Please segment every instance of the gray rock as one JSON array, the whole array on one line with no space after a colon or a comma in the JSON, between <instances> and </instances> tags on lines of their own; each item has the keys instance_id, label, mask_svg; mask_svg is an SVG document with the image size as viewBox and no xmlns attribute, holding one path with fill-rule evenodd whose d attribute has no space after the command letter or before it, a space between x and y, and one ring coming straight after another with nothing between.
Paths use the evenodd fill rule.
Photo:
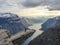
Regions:
<instances>
[{"instance_id":1,"label":"gray rock","mask_svg":"<svg viewBox=\"0 0 60 45\"><path fill-rule=\"evenodd\" d=\"M60 25L58 26L57 26L50 28L44 32L36 38L29 43L29 45L60 45Z\"/></svg>"}]
</instances>

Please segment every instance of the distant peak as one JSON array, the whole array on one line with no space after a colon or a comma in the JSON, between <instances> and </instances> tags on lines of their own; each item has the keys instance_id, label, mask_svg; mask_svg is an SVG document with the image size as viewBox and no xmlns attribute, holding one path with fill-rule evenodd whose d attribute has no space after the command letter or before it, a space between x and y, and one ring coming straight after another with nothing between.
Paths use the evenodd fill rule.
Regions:
<instances>
[{"instance_id":1,"label":"distant peak","mask_svg":"<svg viewBox=\"0 0 60 45\"><path fill-rule=\"evenodd\" d=\"M8 13L0 13L0 17L16 17L17 15L16 14Z\"/></svg>"}]
</instances>

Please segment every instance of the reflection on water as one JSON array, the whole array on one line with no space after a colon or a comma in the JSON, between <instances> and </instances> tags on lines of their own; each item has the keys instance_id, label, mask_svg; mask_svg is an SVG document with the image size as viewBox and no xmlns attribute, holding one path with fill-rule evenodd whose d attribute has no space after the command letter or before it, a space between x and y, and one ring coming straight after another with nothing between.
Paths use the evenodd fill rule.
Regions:
<instances>
[{"instance_id":1,"label":"reflection on water","mask_svg":"<svg viewBox=\"0 0 60 45\"><path fill-rule=\"evenodd\" d=\"M31 29L35 29L36 31L33 35L26 40L22 45L27 45L35 38L43 32L44 31L38 30L41 28L41 24L33 24L35 25L28 27Z\"/></svg>"}]
</instances>

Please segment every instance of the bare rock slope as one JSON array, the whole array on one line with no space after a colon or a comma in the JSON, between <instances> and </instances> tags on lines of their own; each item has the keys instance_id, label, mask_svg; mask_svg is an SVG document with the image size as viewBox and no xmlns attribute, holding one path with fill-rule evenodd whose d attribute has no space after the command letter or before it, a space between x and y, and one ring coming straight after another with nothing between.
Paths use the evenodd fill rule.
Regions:
<instances>
[{"instance_id":1,"label":"bare rock slope","mask_svg":"<svg viewBox=\"0 0 60 45\"><path fill-rule=\"evenodd\" d=\"M35 39L31 41L29 45L60 45L60 25L58 26L57 26L50 28L44 32L36 38Z\"/></svg>"}]
</instances>

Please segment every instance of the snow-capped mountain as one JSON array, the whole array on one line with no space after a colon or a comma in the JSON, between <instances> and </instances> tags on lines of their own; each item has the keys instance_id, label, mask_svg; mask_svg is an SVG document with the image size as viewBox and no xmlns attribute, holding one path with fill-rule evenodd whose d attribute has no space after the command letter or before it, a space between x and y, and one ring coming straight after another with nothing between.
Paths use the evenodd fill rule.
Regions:
<instances>
[{"instance_id":1,"label":"snow-capped mountain","mask_svg":"<svg viewBox=\"0 0 60 45\"><path fill-rule=\"evenodd\" d=\"M11 34L14 34L22 30L26 30L24 29L27 28L29 25L26 23L28 22L27 19L25 19L21 17L21 18L16 15L17 14L7 13L1 13L0 16L0 29L5 29L9 30Z\"/></svg>"},{"instance_id":2,"label":"snow-capped mountain","mask_svg":"<svg viewBox=\"0 0 60 45\"><path fill-rule=\"evenodd\" d=\"M60 16L56 16L58 17L51 18L47 20L43 25L42 23L42 30L46 30L47 29L55 26L60 25Z\"/></svg>"}]
</instances>

